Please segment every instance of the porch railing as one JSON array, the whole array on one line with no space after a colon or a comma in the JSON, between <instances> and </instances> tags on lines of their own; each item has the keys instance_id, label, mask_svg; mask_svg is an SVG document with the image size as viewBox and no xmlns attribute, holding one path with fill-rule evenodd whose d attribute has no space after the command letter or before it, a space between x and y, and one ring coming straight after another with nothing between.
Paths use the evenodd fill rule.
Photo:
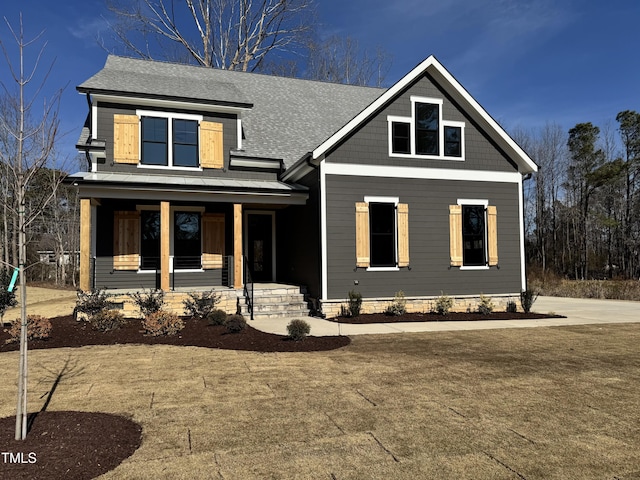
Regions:
<instances>
[{"instance_id":1,"label":"porch railing","mask_svg":"<svg viewBox=\"0 0 640 480\"><path fill-rule=\"evenodd\" d=\"M247 256L243 255L244 277L244 295L246 299L247 305L251 320L255 319L254 318L254 283L252 277L250 265Z\"/></svg>"}]
</instances>

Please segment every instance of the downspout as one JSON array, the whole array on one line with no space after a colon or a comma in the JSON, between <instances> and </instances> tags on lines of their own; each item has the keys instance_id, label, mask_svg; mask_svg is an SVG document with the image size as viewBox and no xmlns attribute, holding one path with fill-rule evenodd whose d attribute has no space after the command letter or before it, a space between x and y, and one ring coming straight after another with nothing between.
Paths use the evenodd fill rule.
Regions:
<instances>
[{"instance_id":1,"label":"downspout","mask_svg":"<svg viewBox=\"0 0 640 480\"><path fill-rule=\"evenodd\" d=\"M529 291L528 290L528 280L526 272L526 265L527 261L526 256L526 228L523 228L523 238L522 240L524 248L523 249L523 254L524 256L523 261L525 286L525 290ZM521 199L523 211L523 224L524 222L525 198L524 190L525 192L524 182L532 178L532 173L528 173L523 175L523 179L522 183L523 185L521 194L522 198Z\"/></svg>"}]
</instances>

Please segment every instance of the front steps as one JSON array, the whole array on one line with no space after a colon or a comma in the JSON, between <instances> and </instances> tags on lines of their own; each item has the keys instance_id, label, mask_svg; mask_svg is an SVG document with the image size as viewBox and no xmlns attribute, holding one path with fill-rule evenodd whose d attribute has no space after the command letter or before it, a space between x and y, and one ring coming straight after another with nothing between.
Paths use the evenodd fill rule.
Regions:
<instances>
[{"instance_id":1,"label":"front steps","mask_svg":"<svg viewBox=\"0 0 640 480\"><path fill-rule=\"evenodd\" d=\"M270 284L256 283L254 286L253 299L254 297L254 319L266 319L282 317L305 317L309 315L309 309L305 297L305 291L304 287L281 284ZM240 312L246 319L250 319L247 298L240 298Z\"/></svg>"}]
</instances>

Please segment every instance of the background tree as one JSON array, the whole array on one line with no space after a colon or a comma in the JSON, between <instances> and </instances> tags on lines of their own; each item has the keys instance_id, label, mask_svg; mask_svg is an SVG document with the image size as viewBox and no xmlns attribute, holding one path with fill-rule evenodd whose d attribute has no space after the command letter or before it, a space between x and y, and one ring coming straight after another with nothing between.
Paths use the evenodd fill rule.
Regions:
<instances>
[{"instance_id":1,"label":"background tree","mask_svg":"<svg viewBox=\"0 0 640 480\"><path fill-rule=\"evenodd\" d=\"M4 204L17 220L18 251L17 256L21 303L21 325L20 356L16 426L16 440L25 439L27 431L27 386L26 377L27 373L26 310L27 296L25 276L25 269L27 265L27 233L29 226L35 222L45 206L53 197L54 188L29 205L27 193L40 172L53 161L52 154L59 130L58 114L60 97L62 90L58 90L50 100L43 100L42 107L36 107L36 101L41 98L40 93L47 80L51 66L38 83L36 76L46 43L41 48L34 59L32 68L26 69L25 65L28 61L26 50L41 40L42 33L31 40L25 40L22 18L20 15L19 29L15 31L6 18L4 19L17 50L17 60L13 61L6 42L0 40L0 46L3 52L12 83L11 85L0 82L5 95L7 114L0 117L0 131L4 142L0 149L0 158L6 177L8 191L15 196L15 201L12 205Z\"/></svg>"},{"instance_id":2,"label":"background tree","mask_svg":"<svg viewBox=\"0 0 640 480\"><path fill-rule=\"evenodd\" d=\"M111 0L107 0L107 6L117 19L111 26L117 40L124 48L126 53L131 53L146 59L162 59L232 70L255 71L270 52L294 49L303 43L303 36L311 30L312 0Z\"/></svg>"}]
</instances>

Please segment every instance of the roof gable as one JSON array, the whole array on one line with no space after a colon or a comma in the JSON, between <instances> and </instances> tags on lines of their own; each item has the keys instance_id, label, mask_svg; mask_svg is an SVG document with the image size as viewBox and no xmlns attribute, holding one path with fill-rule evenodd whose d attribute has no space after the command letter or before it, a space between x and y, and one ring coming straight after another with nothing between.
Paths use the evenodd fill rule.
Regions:
<instances>
[{"instance_id":1,"label":"roof gable","mask_svg":"<svg viewBox=\"0 0 640 480\"><path fill-rule=\"evenodd\" d=\"M525 174L537 171L537 165L529 156L486 111L442 65L434 56L430 56L384 93L325 141L311 152L314 160L320 159L356 129L384 107L395 100L398 95L420 77L426 73L432 76L438 83L485 132L493 141L497 143L516 164L520 172Z\"/></svg>"}]
</instances>

